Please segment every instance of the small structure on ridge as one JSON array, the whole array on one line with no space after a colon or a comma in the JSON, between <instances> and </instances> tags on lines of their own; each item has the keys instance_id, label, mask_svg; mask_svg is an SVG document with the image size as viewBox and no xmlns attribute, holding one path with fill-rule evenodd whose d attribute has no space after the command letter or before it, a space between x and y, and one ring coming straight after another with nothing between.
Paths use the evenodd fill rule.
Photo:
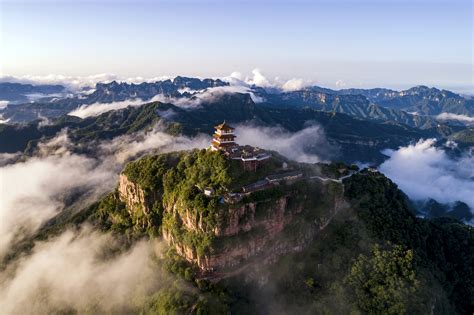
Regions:
<instances>
[{"instance_id":1,"label":"small structure on ridge","mask_svg":"<svg viewBox=\"0 0 474 315\"><path fill-rule=\"evenodd\" d=\"M214 127L215 131L211 144L211 150L216 151L221 150L226 151L233 148L237 146L235 142L236 137L233 132L236 129L229 125L224 121L223 123L218 125Z\"/></svg>"},{"instance_id":2,"label":"small structure on ridge","mask_svg":"<svg viewBox=\"0 0 474 315\"><path fill-rule=\"evenodd\" d=\"M213 151L221 151L228 157L233 160L241 160L244 170L254 171L267 160L271 157L270 153L260 148L247 145L243 146L238 145L235 141L236 137L234 133L235 128L232 127L224 121L224 122L216 126L211 143L210 149Z\"/></svg>"}]
</instances>

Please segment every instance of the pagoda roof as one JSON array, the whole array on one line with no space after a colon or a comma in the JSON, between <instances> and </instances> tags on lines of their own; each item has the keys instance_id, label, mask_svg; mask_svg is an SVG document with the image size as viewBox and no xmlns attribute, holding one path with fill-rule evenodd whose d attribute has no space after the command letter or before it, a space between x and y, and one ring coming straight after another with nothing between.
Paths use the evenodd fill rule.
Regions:
<instances>
[{"instance_id":1,"label":"pagoda roof","mask_svg":"<svg viewBox=\"0 0 474 315\"><path fill-rule=\"evenodd\" d=\"M220 124L215 126L214 128L217 129L229 130L233 130L236 129L232 127L224 121L224 122Z\"/></svg>"}]
</instances>

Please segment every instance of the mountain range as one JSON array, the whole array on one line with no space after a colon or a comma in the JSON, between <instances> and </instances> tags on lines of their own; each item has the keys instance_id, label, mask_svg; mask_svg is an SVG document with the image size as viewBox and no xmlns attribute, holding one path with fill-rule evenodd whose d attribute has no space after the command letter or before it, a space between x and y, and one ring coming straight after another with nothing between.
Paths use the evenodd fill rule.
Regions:
<instances>
[{"instance_id":1,"label":"mountain range","mask_svg":"<svg viewBox=\"0 0 474 315\"><path fill-rule=\"evenodd\" d=\"M93 274L91 284L77 292L89 292L97 285L120 284L120 302L108 306L94 294L82 304L53 303L55 294L35 284L20 286L21 293L40 297L32 304L51 313L250 314L386 313L401 314L473 314L474 249L473 216L469 192L474 130L469 126L438 121L434 115L448 109L469 115L473 103L453 93L422 86L399 92L386 89L336 91L315 86L296 91L279 91L253 86L236 86L220 80L177 77L173 80L136 84L114 82L97 84L93 89L72 92L61 86L62 95L52 96L55 89L44 89L39 100L10 105L1 112L7 123L0 124L0 165L5 192L5 225L6 250L0 258L0 272L20 280L24 262L32 262L35 274L44 259L36 259L37 255L53 257L43 270L62 270L63 260L74 267L64 274L65 289L75 284L76 261L89 260L101 269ZM241 160L231 158L232 152L205 150L222 120L234 127L241 154L263 151L268 158L251 169ZM413 191L438 189L450 196L410 199ZM49 289L64 279L52 272L38 272L45 280L40 283ZM389 172L409 173L414 188L405 190L406 183L393 180ZM106 109L80 116L72 112L90 108ZM20 313L31 305L19 302L11 313ZM432 171L441 182L422 180ZM140 285L132 286L122 280L129 275ZM416 107L427 115L408 113ZM76 257L70 253L83 240ZM103 243L97 241L98 234L107 236ZM416 160L411 166L403 156ZM433 140L427 147L421 139ZM147 288L158 279L159 285ZM112 267L118 260L120 269ZM111 267L112 275L104 276Z\"/></svg>"},{"instance_id":2,"label":"mountain range","mask_svg":"<svg viewBox=\"0 0 474 315\"><path fill-rule=\"evenodd\" d=\"M395 122L418 128L433 128L439 124L435 116L445 112L459 115L474 116L474 100L465 98L452 92L424 86L419 86L403 91L396 91L382 88L366 89L351 89L333 90L316 86L307 87L296 91L285 92L272 89L265 89L255 86L245 86L246 91L260 97L262 106L278 108L299 108L308 107L321 111L343 113L359 118ZM42 98L35 102L6 106L0 113L3 117L11 122L27 122L41 117L54 118L68 113L83 105L141 100L145 103L158 95L169 98L179 99L185 101L214 88L229 86L229 83L218 79L199 79L178 76L172 80L166 80L149 83L145 82L140 84L111 82L107 83L97 83L95 88L86 91L81 91L70 97L56 98ZM26 90L31 90L31 86L18 84L0 83L0 99L22 98ZM61 90L61 86L43 86L41 91L56 91ZM1 94L2 90L9 90L7 94ZM460 124L452 121L449 124Z\"/></svg>"}]
</instances>

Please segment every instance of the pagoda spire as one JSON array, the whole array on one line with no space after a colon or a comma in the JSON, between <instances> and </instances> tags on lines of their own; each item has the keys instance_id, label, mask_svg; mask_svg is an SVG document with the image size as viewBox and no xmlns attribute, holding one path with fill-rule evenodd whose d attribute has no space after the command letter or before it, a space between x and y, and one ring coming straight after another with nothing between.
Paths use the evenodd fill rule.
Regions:
<instances>
[{"instance_id":1,"label":"pagoda spire","mask_svg":"<svg viewBox=\"0 0 474 315\"><path fill-rule=\"evenodd\" d=\"M235 141L236 137L234 133L234 128L232 127L224 120L221 124L215 126L215 132L214 132L211 144L211 150L216 151L221 150L226 152L237 145Z\"/></svg>"}]
</instances>

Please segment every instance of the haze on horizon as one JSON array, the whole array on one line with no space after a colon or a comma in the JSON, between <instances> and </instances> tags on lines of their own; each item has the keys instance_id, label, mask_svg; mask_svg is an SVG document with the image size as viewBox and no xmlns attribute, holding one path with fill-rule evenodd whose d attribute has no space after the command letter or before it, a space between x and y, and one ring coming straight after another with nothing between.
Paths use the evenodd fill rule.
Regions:
<instances>
[{"instance_id":1,"label":"haze on horizon","mask_svg":"<svg viewBox=\"0 0 474 315\"><path fill-rule=\"evenodd\" d=\"M183 75L205 77L224 77L235 71L248 75L257 67L270 78L285 80L300 78L308 82L329 87L387 87L399 89L421 84L467 93L474 91L473 82L473 3L468 0L416 0L366 1L352 0L338 1L242 0L218 1L214 0L198 1L122 1L102 0L66 1L0 0L0 74L16 76L56 74L70 76L84 76L101 73L110 73L122 77L153 77Z\"/></svg>"}]
</instances>

